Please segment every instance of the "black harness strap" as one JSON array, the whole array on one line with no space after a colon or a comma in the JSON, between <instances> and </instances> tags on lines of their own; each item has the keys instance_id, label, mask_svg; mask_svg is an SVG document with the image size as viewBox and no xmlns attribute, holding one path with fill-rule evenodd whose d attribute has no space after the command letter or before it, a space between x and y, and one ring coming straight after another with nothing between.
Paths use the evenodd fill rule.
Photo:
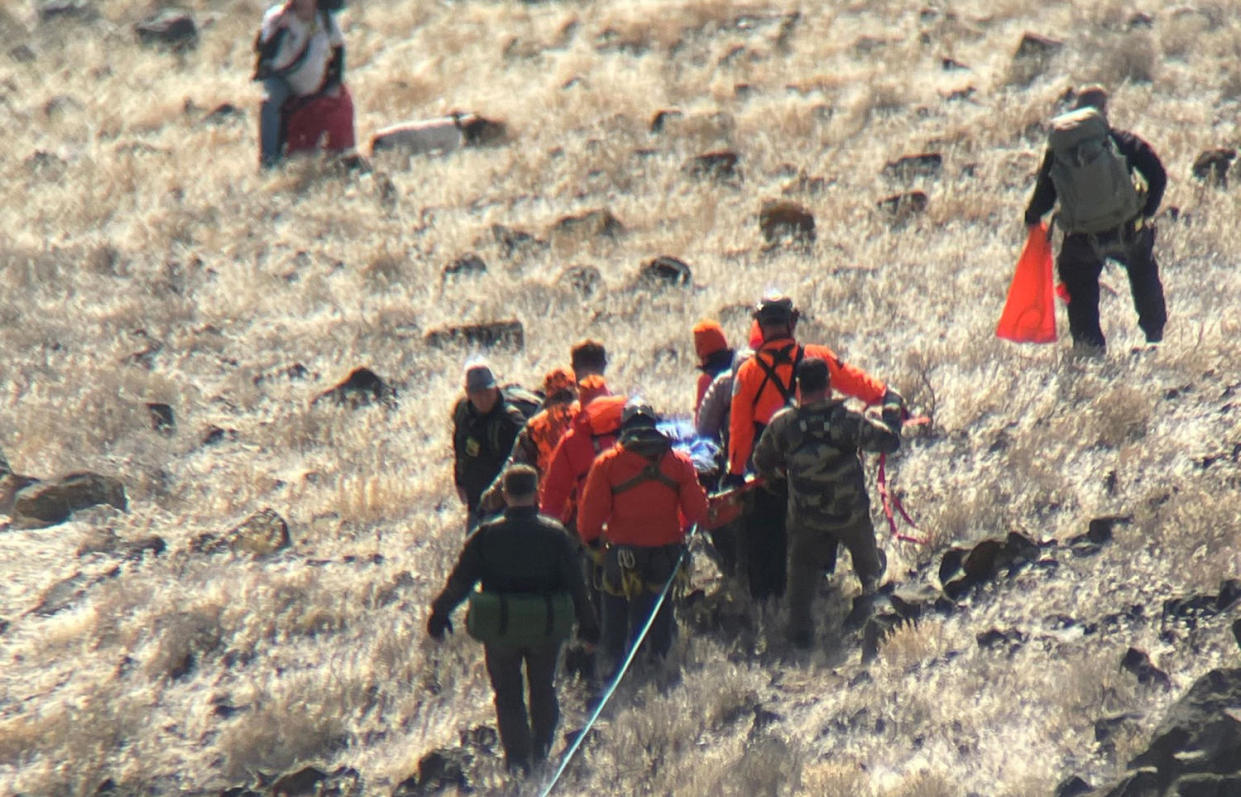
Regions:
<instances>
[{"instance_id":1,"label":"black harness strap","mask_svg":"<svg viewBox=\"0 0 1241 797\"><path fill-rule=\"evenodd\" d=\"M612 487L612 494L617 495L650 481L656 481L673 490L679 492L680 486L676 481L662 472L658 461L648 464L639 474L632 478Z\"/></svg>"},{"instance_id":2,"label":"black harness strap","mask_svg":"<svg viewBox=\"0 0 1241 797\"><path fill-rule=\"evenodd\" d=\"M796 376L796 370L804 358L804 348L795 343L774 352L771 365L759 354L754 355L754 360L764 372L765 376L753 398L752 407L756 408L768 384L774 384L779 391L786 404L791 403L795 397L793 386ZM784 384L776 372L776 366L787 363L792 364L792 370L788 385ZM790 357L794 349L796 349L796 357Z\"/></svg>"}]
</instances>

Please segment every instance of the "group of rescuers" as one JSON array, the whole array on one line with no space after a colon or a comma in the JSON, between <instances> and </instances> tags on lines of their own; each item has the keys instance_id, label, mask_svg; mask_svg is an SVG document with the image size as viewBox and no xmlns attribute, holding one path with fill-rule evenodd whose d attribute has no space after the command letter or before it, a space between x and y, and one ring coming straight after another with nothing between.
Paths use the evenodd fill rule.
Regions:
<instances>
[{"instance_id":1,"label":"group of rescuers","mask_svg":"<svg viewBox=\"0 0 1241 797\"><path fill-rule=\"evenodd\" d=\"M453 411L456 489L467 511L469 536L444 589L432 603L427 632L436 640L452 629L450 613L468 598L470 633L484 642L486 666L495 694L499 731L509 767L525 771L548 757L559 717L553 681L560 649L576 619L578 638L589 647L601 643L603 660L614 675L649 619L643 652L658 661L669 652L675 631L672 600L655 605L681 566L689 529L708 517L708 490L750 494L752 503L735 536L726 525L714 539L724 570L742 577L757 602L788 595L790 644L807 649L813 642L812 602L824 573L834 569L838 544L847 546L864 593L877 590L885 568L871 520L860 451L893 453L899 446L905 403L899 393L823 346L801 344L794 338L799 314L788 297L766 297L755 308L750 351L734 352L717 321L700 322L692 328L701 371L696 392L696 426L701 437L715 439L726 454L718 468L700 470L660 429L658 414L641 400L611 393L605 380L606 351L590 339L571 348L571 368L556 368L545 376L542 406L530 417L522 394L511 400L484 362L466 366L464 394ZM879 407L879 418L845 407L845 396ZM523 664L530 697L529 715L524 701Z\"/></svg>"},{"instance_id":2,"label":"group of rescuers","mask_svg":"<svg viewBox=\"0 0 1241 797\"><path fill-rule=\"evenodd\" d=\"M652 407L608 390L604 346L587 340L571 348L571 367L548 372L540 399L522 391L506 395L486 364L466 368L465 393L454 409L455 484L467 512L468 539L444 589L431 606L427 632L438 641L453 628L449 616L460 603L470 599L469 632L484 643L487 669L494 689L500 736L510 768L525 772L548 757L559 717L553 682L560 650L576 619L579 639L591 648L599 641L614 676L649 620L645 651L656 660L668 653L675 630L671 600L654 607L681 565L688 530L709 514L708 487L725 495L747 494L747 511L737 523L712 530L712 541L724 573L742 578L757 603L788 597L788 642L799 649L813 645L812 602L824 574L833 571L839 544L847 547L864 595L876 591L886 567L872 527L861 452L895 452L908 410L899 392L822 346L801 344L795 337L799 314L788 297L766 297L755 307L748 349L731 349L718 322L704 320L692 328L700 371L695 398L695 427L700 438L715 440L726 454L717 471L700 475L691 459L662 434ZM1092 356L1106 346L1099 322L1099 275L1108 258L1126 267L1140 327L1152 345L1161 341L1167 314L1153 250L1155 214L1166 186L1166 172L1150 145L1132 133L1112 129L1106 122L1107 93L1099 85L1078 90L1074 110L1057 118L1024 220L1034 230L1054 207L1065 234L1058 260L1075 347ZM846 407L846 396L878 409L878 417ZM531 695L529 717L523 695L522 665Z\"/></svg>"}]
</instances>

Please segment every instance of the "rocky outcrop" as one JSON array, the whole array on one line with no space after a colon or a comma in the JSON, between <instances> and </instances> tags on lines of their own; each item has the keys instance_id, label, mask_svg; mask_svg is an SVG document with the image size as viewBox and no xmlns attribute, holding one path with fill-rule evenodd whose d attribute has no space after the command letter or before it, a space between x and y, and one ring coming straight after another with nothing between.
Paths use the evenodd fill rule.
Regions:
<instances>
[{"instance_id":1,"label":"rocky outcrop","mask_svg":"<svg viewBox=\"0 0 1241 797\"><path fill-rule=\"evenodd\" d=\"M379 404L393 409L397 403L397 390L368 368L355 368L344 381L329 390L322 393L313 400L312 404L317 404L322 401L354 409L372 404Z\"/></svg>"},{"instance_id":2,"label":"rocky outcrop","mask_svg":"<svg viewBox=\"0 0 1241 797\"><path fill-rule=\"evenodd\" d=\"M638 287L663 287L667 286L680 287L689 286L692 282L692 270L685 262L677 258L669 256L660 256L649 261L642 266L638 275Z\"/></svg>"},{"instance_id":3,"label":"rocky outcrop","mask_svg":"<svg viewBox=\"0 0 1241 797\"><path fill-rule=\"evenodd\" d=\"M420 758L417 772L399 783L392 793L393 797L410 797L443 793L469 793L474 789L473 772L477 756L494 756L499 740L497 731L490 726L480 725L468 730L460 731L460 746L439 748L431 751Z\"/></svg>"},{"instance_id":4,"label":"rocky outcrop","mask_svg":"<svg viewBox=\"0 0 1241 797\"><path fill-rule=\"evenodd\" d=\"M508 347L519 349L524 347L524 328L521 322L516 319L463 325L455 325L432 330L426 334L425 341L429 346L440 347L458 344L481 348Z\"/></svg>"},{"instance_id":5,"label":"rocky outcrop","mask_svg":"<svg viewBox=\"0 0 1241 797\"><path fill-rule=\"evenodd\" d=\"M769 200L763 204L760 212L759 223L762 234L768 243L773 244L788 240L811 242L815 240L815 221L813 215L804 207L794 202L783 200Z\"/></svg>"},{"instance_id":6,"label":"rocky outcrop","mask_svg":"<svg viewBox=\"0 0 1241 797\"><path fill-rule=\"evenodd\" d=\"M567 237L584 238L616 238L626 230L623 224L609 209L595 209L580 214L563 217L554 224L549 234L553 238Z\"/></svg>"},{"instance_id":7,"label":"rocky outcrop","mask_svg":"<svg viewBox=\"0 0 1241 797\"><path fill-rule=\"evenodd\" d=\"M1173 707L1155 732L1147 749L1129 762L1130 774L1106 793L1108 797L1144 797L1148 795L1217 796L1241 794L1241 669L1221 669L1211 671L1199 679Z\"/></svg>"},{"instance_id":8,"label":"rocky outcrop","mask_svg":"<svg viewBox=\"0 0 1241 797\"><path fill-rule=\"evenodd\" d=\"M1227 183L1229 168L1238 155L1236 149L1221 147L1204 151L1198 155L1192 166L1192 173L1194 177L1209 184L1227 188Z\"/></svg>"},{"instance_id":9,"label":"rocky outcrop","mask_svg":"<svg viewBox=\"0 0 1241 797\"><path fill-rule=\"evenodd\" d=\"M904 156L886 164L883 170L884 176L894 179L903 180L909 180L920 177L929 178L938 176L942 170L943 162L943 157L938 151Z\"/></svg>"},{"instance_id":10,"label":"rocky outcrop","mask_svg":"<svg viewBox=\"0 0 1241 797\"><path fill-rule=\"evenodd\" d=\"M993 580L1003 571L1011 574L1021 567L1039 560L1041 549L1036 541L1015 531L1004 538L991 538L980 541L971 548L954 547L945 552L941 560L938 574L945 593L951 600L960 600L976 587Z\"/></svg>"},{"instance_id":11,"label":"rocky outcrop","mask_svg":"<svg viewBox=\"0 0 1241 797\"><path fill-rule=\"evenodd\" d=\"M37 482L22 489L15 494L13 505L13 516L16 525L22 528L39 528L67 522L75 511L98 505L107 504L126 512L128 507L124 486L118 480L94 473L82 472L72 474L45 482Z\"/></svg>"},{"instance_id":12,"label":"rocky outcrop","mask_svg":"<svg viewBox=\"0 0 1241 797\"><path fill-rule=\"evenodd\" d=\"M197 44L198 28L192 16L185 10L171 7L158 10L135 26L135 32L140 42L146 45L153 45L169 47L178 50L191 49Z\"/></svg>"},{"instance_id":13,"label":"rocky outcrop","mask_svg":"<svg viewBox=\"0 0 1241 797\"><path fill-rule=\"evenodd\" d=\"M267 555L289 547L291 539L287 522L276 512L270 508L264 508L222 535L205 534L195 538L190 547L192 552L211 554L227 550L235 553L259 556Z\"/></svg>"}]
</instances>

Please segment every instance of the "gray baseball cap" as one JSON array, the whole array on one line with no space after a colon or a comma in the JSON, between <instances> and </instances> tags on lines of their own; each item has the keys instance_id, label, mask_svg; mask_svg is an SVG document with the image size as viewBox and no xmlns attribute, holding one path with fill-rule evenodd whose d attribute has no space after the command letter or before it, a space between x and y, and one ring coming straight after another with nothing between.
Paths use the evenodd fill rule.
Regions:
<instances>
[{"instance_id":1,"label":"gray baseball cap","mask_svg":"<svg viewBox=\"0 0 1241 797\"><path fill-rule=\"evenodd\" d=\"M493 372L487 364L474 364L467 368L465 374L465 385L467 392L471 392L493 388L497 385Z\"/></svg>"}]
</instances>

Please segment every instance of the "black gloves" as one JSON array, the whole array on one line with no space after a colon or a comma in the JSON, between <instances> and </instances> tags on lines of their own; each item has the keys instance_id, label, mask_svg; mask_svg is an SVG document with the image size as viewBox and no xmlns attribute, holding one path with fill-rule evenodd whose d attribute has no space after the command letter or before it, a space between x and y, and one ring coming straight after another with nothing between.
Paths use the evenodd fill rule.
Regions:
<instances>
[{"instance_id":1,"label":"black gloves","mask_svg":"<svg viewBox=\"0 0 1241 797\"><path fill-rule=\"evenodd\" d=\"M427 632L429 636L438 641L442 641L447 633L453 633L453 626L449 618L438 615L433 612L428 619L427 628Z\"/></svg>"},{"instance_id":2,"label":"black gloves","mask_svg":"<svg viewBox=\"0 0 1241 797\"><path fill-rule=\"evenodd\" d=\"M889 387L884 395L881 414L883 422L894 431L899 434L903 420L908 416L905 400L897 391Z\"/></svg>"},{"instance_id":3,"label":"black gloves","mask_svg":"<svg viewBox=\"0 0 1241 797\"><path fill-rule=\"evenodd\" d=\"M722 480L722 486L725 491L743 487L746 481L744 474L739 474L727 473Z\"/></svg>"}]
</instances>

